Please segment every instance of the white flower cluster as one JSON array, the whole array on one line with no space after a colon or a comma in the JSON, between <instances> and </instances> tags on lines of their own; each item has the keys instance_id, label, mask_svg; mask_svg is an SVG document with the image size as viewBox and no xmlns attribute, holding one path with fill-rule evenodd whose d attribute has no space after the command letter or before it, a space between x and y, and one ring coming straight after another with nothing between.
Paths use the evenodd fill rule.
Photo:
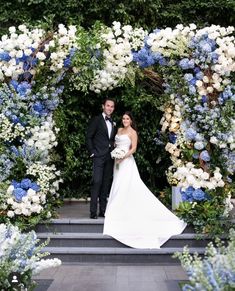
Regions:
<instances>
[{"instance_id":1,"label":"white flower cluster","mask_svg":"<svg viewBox=\"0 0 235 291\"><path fill-rule=\"evenodd\" d=\"M0 55L2 54L5 56L0 58L0 80L4 80L6 76L17 80L20 74L25 73L24 64L24 58L31 58L31 64L33 59L38 60L37 67L46 65L44 61L50 59L51 63L50 70L55 71L61 70L64 66L63 61L69 55L69 51L75 42L76 26L70 26L67 30L64 25L60 24L57 32L53 34L53 36L47 34L43 29L37 28L30 30L24 25L18 26L18 30L13 26L9 28L9 35L3 35L0 42ZM31 75L35 75L36 71L32 64L28 71Z\"/></svg>"},{"instance_id":2,"label":"white flower cluster","mask_svg":"<svg viewBox=\"0 0 235 291\"><path fill-rule=\"evenodd\" d=\"M224 217L228 217L229 216L231 212L234 207L234 206L231 202L231 193L229 193L224 202L225 207L223 215Z\"/></svg>"},{"instance_id":3,"label":"white flower cluster","mask_svg":"<svg viewBox=\"0 0 235 291\"><path fill-rule=\"evenodd\" d=\"M234 33L235 28L231 26L227 27L228 28L222 27L218 25L212 25L199 30L198 30L196 34L196 37L206 34L208 34L208 38L215 40L218 46L218 47L215 52L219 55L218 61L213 67L212 65L212 70L216 72L220 75L227 75L227 77L230 73L235 71L235 40L234 36L228 36Z\"/></svg>"},{"instance_id":4,"label":"white flower cluster","mask_svg":"<svg viewBox=\"0 0 235 291\"><path fill-rule=\"evenodd\" d=\"M163 108L164 113L160 121L160 123L162 126L161 131L164 132L168 129L171 132L177 133L180 127L180 123L182 120L182 118L181 111L182 113L181 104L177 97L176 99L174 94L171 94L170 97L170 103L167 104L166 107Z\"/></svg>"},{"instance_id":5,"label":"white flower cluster","mask_svg":"<svg viewBox=\"0 0 235 291\"><path fill-rule=\"evenodd\" d=\"M53 35L53 39L46 45L45 44L45 49L49 50L51 48L55 48L56 46L56 52L52 52L50 56L51 62L50 70L55 71L55 72L62 69L64 66L64 61L66 57L68 57L70 49L76 47L76 31L77 31L76 27L71 25L66 28L63 24L59 24L58 28L58 32L57 32Z\"/></svg>"},{"instance_id":6,"label":"white flower cluster","mask_svg":"<svg viewBox=\"0 0 235 291\"><path fill-rule=\"evenodd\" d=\"M178 144L176 142L175 144L168 142L165 147L165 150L171 154L171 155L175 157L179 157L181 152L180 148L178 148Z\"/></svg>"},{"instance_id":7,"label":"white flower cluster","mask_svg":"<svg viewBox=\"0 0 235 291\"><path fill-rule=\"evenodd\" d=\"M1 113L0 116L0 139L4 140L5 141L11 141L18 137L22 139L25 138L26 132L24 127L19 123L15 124L11 122L10 121L5 115Z\"/></svg>"},{"instance_id":8,"label":"white flower cluster","mask_svg":"<svg viewBox=\"0 0 235 291\"><path fill-rule=\"evenodd\" d=\"M131 49L136 49L143 46L144 42L144 38L147 33L141 28L139 29L134 29L129 25L121 27L120 22L113 22L112 28L108 28L101 36L101 37L107 45L107 48L103 50L104 64L104 68L95 72L95 76L91 83L90 88L93 92L100 93L101 91L110 90L117 86L125 77L128 70L128 66L131 62L133 58L132 56Z\"/></svg>"},{"instance_id":9,"label":"white flower cluster","mask_svg":"<svg viewBox=\"0 0 235 291\"><path fill-rule=\"evenodd\" d=\"M46 202L46 195L40 191L38 192L30 188L27 191L27 195L23 197L21 202L17 202L12 196L13 191L15 186L11 185L7 190L7 194L11 196L11 197L7 199L7 203L10 207L12 209L7 211L7 216L11 218L15 216L16 215L20 215L29 216L33 214L31 213L35 213L39 214L43 209L43 207L39 204L45 204Z\"/></svg>"},{"instance_id":10,"label":"white flower cluster","mask_svg":"<svg viewBox=\"0 0 235 291\"><path fill-rule=\"evenodd\" d=\"M223 180L222 181L222 176L218 167L214 170L213 175L211 176L200 168L195 168L194 164L190 162L188 162L185 166L181 166L177 168L177 169L173 176L179 181L179 182L178 186L182 187L183 190L187 189L190 185L191 186L195 189L203 188L208 189L210 190L215 189L218 187L224 187L225 184Z\"/></svg>"},{"instance_id":11,"label":"white flower cluster","mask_svg":"<svg viewBox=\"0 0 235 291\"><path fill-rule=\"evenodd\" d=\"M191 24L188 26L184 27L184 26L180 24L181 25L177 25L175 29L168 27L164 29L158 30L154 32L149 34L148 38L147 43L151 48L152 51L155 52L161 53L164 57L169 57L173 55L178 56L183 56L187 55L189 39L190 39L195 35L196 29L197 28L195 24Z\"/></svg>"},{"instance_id":12,"label":"white flower cluster","mask_svg":"<svg viewBox=\"0 0 235 291\"><path fill-rule=\"evenodd\" d=\"M211 75L204 75L203 79L201 80L197 80L196 83L197 91L199 95L198 98L201 98L201 96L210 94L214 92L215 90L219 92L223 91L224 90L224 86L229 84L230 82L230 80L226 79L222 79L220 75L216 72Z\"/></svg>"},{"instance_id":13,"label":"white flower cluster","mask_svg":"<svg viewBox=\"0 0 235 291\"><path fill-rule=\"evenodd\" d=\"M59 129L55 127L55 124L50 115L45 122L40 126L36 126L32 128L29 130L31 135L32 135L29 139L25 140L25 144L29 146L34 147L39 150L42 151L48 151L57 145L56 136L54 132L58 133Z\"/></svg>"},{"instance_id":14,"label":"white flower cluster","mask_svg":"<svg viewBox=\"0 0 235 291\"><path fill-rule=\"evenodd\" d=\"M23 60L19 61L16 61L17 58L18 60L24 56L33 56L40 58L38 59L43 60L47 57L41 52L37 52L42 40L45 36L45 31L41 29L37 28L30 30L24 25L20 25L18 28L18 34L16 27L13 26L9 28L9 35L2 35L0 43L0 53L7 53L9 57L0 60L0 80L4 80L5 77L15 79L17 79L20 74L25 73L23 68L24 64ZM34 68L30 68L29 71L33 76L35 73Z\"/></svg>"},{"instance_id":15,"label":"white flower cluster","mask_svg":"<svg viewBox=\"0 0 235 291\"><path fill-rule=\"evenodd\" d=\"M227 132L227 136L226 140L222 140L216 137L218 134L222 134L218 130L213 133L215 134L210 137L210 143L217 145L220 149L229 148L233 151L235 148L235 121L234 119L230 119L231 125L231 127L228 133Z\"/></svg>"},{"instance_id":16,"label":"white flower cluster","mask_svg":"<svg viewBox=\"0 0 235 291\"><path fill-rule=\"evenodd\" d=\"M39 162L37 162L31 165L28 167L26 174L36 177L36 182L40 187L40 192L46 195L50 193L50 194L55 195L59 187L59 183L62 182L62 179L59 179L60 173L60 171L57 171L55 165L45 165Z\"/></svg>"},{"instance_id":17,"label":"white flower cluster","mask_svg":"<svg viewBox=\"0 0 235 291\"><path fill-rule=\"evenodd\" d=\"M35 274L45 269L52 267L56 267L62 264L59 259L50 259L46 260L41 258L41 257L49 254L39 252L44 245L38 246L38 240L34 231L26 233L21 233L18 227L11 225L0 224L0 262L3 272L7 272L6 277L13 272L18 272L22 274L29 271L28 276L31 273ZM5 283L1 281L2 285Z\"/></svg>"}]
</instances>

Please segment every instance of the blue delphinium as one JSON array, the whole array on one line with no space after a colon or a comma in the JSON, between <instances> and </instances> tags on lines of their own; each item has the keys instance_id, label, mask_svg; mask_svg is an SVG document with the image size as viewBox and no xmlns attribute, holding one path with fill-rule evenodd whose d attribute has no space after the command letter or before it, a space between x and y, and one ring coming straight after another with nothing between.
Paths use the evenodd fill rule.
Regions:
<instances>
[{"instance_id":1,"label":"blue delphinium","mask_svg":"<svg viewBox=\"0 0 235 291\"><path fill-rule=\"evenodd\" d=\"M0 157L0 182L1 182L7 179L10 174L12 169L14 166L14 162L10 160L7 154L1 154Z\"/></svg>"},{"instance_id":2,"label":"blue delphinium","mask_svg":"<svg viewBox=\"0 0 235 291\"><path fill-rule=\"evenodd\" d=\"M173 132L169 132L169 141L173 144L175 144L177 139L177 135Z\"/></svg>"},{"instance_id":3,"label":"blue delphinium","mask_svg":"<svg viewBox=\"0 0 235 291\"><path fill-rule=\"evenodd\" d=\"M77 49L75 48L71 48L69 54L65 59L64 62L64 66L65 68L69 68L72 64L72 59ZM101 50L95 50L93 53L93 55L97 58L99 58L101 54L100 51Z\"/></svg>"}]
</instances>

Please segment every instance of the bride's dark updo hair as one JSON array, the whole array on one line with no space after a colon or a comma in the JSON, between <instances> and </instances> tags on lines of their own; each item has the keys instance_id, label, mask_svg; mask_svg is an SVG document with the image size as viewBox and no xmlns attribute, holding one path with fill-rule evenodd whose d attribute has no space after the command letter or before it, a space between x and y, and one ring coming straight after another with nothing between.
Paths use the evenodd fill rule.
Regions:
<instances>
[{"instance_id":1,"label":"bride's dark updo hair","mask_svg":"<svg viewBox=\"0 0 235 291\"><path fill-rule=\"evenodd\" d=\"M130 111L126 111L123 115L124 116L125 115L129 116L129 117L131 120L131 126L137 133L137 128L135 120L131 112Z\"/></svg>"}]
</instances>

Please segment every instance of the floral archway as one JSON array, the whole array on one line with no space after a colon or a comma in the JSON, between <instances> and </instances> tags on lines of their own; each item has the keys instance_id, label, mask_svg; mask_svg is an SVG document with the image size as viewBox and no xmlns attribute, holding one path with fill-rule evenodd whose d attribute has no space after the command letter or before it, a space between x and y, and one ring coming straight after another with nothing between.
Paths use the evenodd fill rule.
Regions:
<instances>
[{"instance_id":1,"label":"floral archway","mask_svg":"<svg viewBox=\"0 0 235 291\"><path fill-rule=\"evenodd\" d=\"M95 25L92 31L86 31L80 27L59 25L58 30L54 32L47 32L40 28L29 29L24 25L9 28L9 34L2 36L0 43L0 78L1 82L0 97L1 118L0 133L1 156L0 205L2 222L9 220L23 227L27 224L32 226L42 220L50 218L58 199L57 190L61 181L59 172L54 165L49 151L56 145L56 135L58 131L54 124L53 113L60 102L60 96L63 91L62 81L65 76L69 76L70 81L77 89L87 92L91 90L98 93L120 86L126 78L133 80L140 71L153 81L156 86L162 86L164 92L161 96L161 109L164 113L161 121L162 129L159 139L168 141L165 148L171 155L172 164L167 173L169 184L181 187L182 202L178 209L179 215L196 226L200 231L211 232L210 226L216 228L228 215L230 204L229 198L233 190L232 177L234 173L235 145L235 116L234 112L235 90L234 82L235 56L234 27L209 26L199 30L194 24L186 27L179 25L174 29L168 28L154 31L149 34L141 28L135 29L128 25L123 26L118 22L114 22L112 27L106 27L100 24Z\"/></svg>"}]
</instances>

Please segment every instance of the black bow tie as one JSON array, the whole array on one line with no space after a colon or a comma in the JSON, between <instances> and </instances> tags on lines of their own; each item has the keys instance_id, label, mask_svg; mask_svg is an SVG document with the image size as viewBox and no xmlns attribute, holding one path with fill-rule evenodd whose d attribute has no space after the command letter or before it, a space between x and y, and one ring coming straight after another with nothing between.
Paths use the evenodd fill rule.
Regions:
<instances>
[{"instance_id":1,"label":"black bow tie","mask_svg":"<svg viewBox=\"0 0 235 291\"><path fill-rule=\"evenodd\" d=\"M105 116L105 120L107 120L111 122L112 124L112 120L111 117Z\"/></svg>"}]
</instances>

